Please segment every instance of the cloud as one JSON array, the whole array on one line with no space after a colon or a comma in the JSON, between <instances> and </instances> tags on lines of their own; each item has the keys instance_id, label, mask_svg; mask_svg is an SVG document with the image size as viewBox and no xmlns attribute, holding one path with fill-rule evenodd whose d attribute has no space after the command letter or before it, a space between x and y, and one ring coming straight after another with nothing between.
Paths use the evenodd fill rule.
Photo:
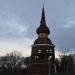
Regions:
<instances>
[{"instance_id":1,"label":"cloud","mask_svg":"<svg viewBox=\"0 0 75 75\"><path fill-rule=\"evenodd\" d=\"M9 53L9 47L10 49L15 48L15 49L17 48L23 50L24 50L30 53L29 50L30 52L30 48L29 46L33 43L31 43L34 38L34 40L35 40L37 36L36 33L35 34L37 28L40 24L39 25L41 17L42 4L43 0L36 1L32 0L33 1L27 0L1 0L0 3L0 46L2 50L2 48L7 49L2 51L5 51L5 54L8 50ZM46 21L48 27L49 27L51 32L50 37L52 41L55 45L55 46L61 48L59 47L75 48L75 19L75 2L74 0L70 1L72 0L51 0L46 1L44 0L45 4ZM22 47L27 47L25 48ZM31 42L29 42L30 40ZM28 50L25 50L26 49Z\"/></svg>"},{"instance_id":2,"label":"cloud","mask_svg":"<svg viewBox=\"0 0 75 75\"><path fill-rule=\"evenodd\" d=\"M75 20L70 20L66 21L66 23L62 26L65 28L71 28L75 27Z\"/></svg>"},{"instance_id":3,"label":"cloud","mask_svg":"<svg viewBox=\"0 0 75 75\"><path fill-rule=\"evenodd\" d=\"M33 43L33 39L25 38L20 39L22 38L19 39L12 39L14 38L8 40L4 39L6 40L2 39L4 40L0 40L0 53L1 51L0 55L6 55L6 54L11 52L15 50L18 51L20 51L21 52L23 56L30 56L31 52L31 47Z\"/></svg>"},{"instance_id":4,"label":"cloud","mask_svg":"<svg viewBox=\"0 0 75 75\"><path fill-rule=\"evenodd\" d=\"M23 33L27 31L27 25L25 25L21 23L20 24L19 18L14 19L16 18L9 16L8 15L5 19L4 17L7 16L3 14L3 16L4 16L3 18L1 14L0 17L0 37L5 36L3 37L7 36L11 37L10 36L14 37L17 36L22 36L27 34L25 33Z\"/></svg>"}]
</instances>

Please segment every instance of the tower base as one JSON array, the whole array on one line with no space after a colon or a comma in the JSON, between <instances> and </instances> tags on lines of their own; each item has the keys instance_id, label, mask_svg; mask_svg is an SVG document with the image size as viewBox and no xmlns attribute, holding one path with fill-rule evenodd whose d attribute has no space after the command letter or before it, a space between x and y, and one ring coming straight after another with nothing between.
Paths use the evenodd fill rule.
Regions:
<instances>
[{"instance_id":1,"label":"tower base","mask_svg":"<svg viewBox=\"0 0 75 75\"><path fill-rule=\"evenodd\" d=\"M34 63L36 64L31 64L30 67L30 75L54 75L54 66L52 65L48 66L50 65L47 63Z\"/></svg>"}]
</instances>

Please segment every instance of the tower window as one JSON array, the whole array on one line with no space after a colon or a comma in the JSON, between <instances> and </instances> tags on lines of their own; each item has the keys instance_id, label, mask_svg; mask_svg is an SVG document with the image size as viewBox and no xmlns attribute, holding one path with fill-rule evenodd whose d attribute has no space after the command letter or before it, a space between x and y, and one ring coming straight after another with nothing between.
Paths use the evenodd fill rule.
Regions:
<instances>
[{"instance_id":1,"label":"tower window","mask_svg":"<svg viewBox=\"0 0 75 75\"><path fill-rule=\"evenodd\" d=\"M40 56L35 56L35 59L38 59L39 57Z\"/></svg>"},{"instance_id":2,"label":"tower window","mask_svg":"<svg viewBox=\"0 0 75 75\"><path fill-rule=\"evenodd\" d=\"M50 49L49 51L51 52L53 50Z\"/></svg>"},{"instance_id":3,"label":"tower window","mask_svg":"<svg viewBox=\"0 0 75 75\"><path fill-rule=\"evenodd\" d=\"M37 60L39 57L40 56L37 56Z\"/></svg>"},{"instance_id":4,"label":"tower window","mask_svg":"<svg viewBox=\"0 0 75 75\"><path fill-rule=\"evenodd\" d=\"M36 60L36 55L35 58Z\"/></svg>"},{"instance_id":5,"label":"tower window","mask_svg":"<svg viewBox=\"0 0 75 75\"><path fill-rule=\"evenodd\" d=\"M48 49L47 52L49 51Z\"/></svg>"},{"instance_id":6,"label":"tower window","mask_svg":"<svg viewBox=\"0 0 75 75\"><path fill-rule=\"evenodd\" d=\"M49 53L53 53L52 52L51 48L50 50L46 50L48 54Z\"/></svg>"},{"instance_id":7,"label":"tower window","mask_svg":"<svg viewBox=\"0 0 75 75\"><path fill-rule=\"evenodd\" d=\"M49 53L52 53L52 50L50 48Z\"/></svg>"},{"instance_id":8,"label":"tower window","mask_svg":"<svg viewBox=\"0 0 75 75\"><path fill-rule=\"evenodd\" d=\"M38 50L39 55L41 52L41 50Z\"/></svg>"}]
</instances>

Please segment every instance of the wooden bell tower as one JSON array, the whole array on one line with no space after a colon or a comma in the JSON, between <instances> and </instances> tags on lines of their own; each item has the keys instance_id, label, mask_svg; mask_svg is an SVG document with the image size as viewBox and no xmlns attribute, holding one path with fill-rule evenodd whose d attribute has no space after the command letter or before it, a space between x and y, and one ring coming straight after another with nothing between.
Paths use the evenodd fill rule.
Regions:
<instances>
[{"instance_id":1,"label":"wooden bell tower","mask_svg":"<svg viewBox=\"0 0 75 75\"><path fill-rule=\"evenodd\" d=\"M48 36L50 33L50 31L46 24L45 17L45 13L44 8L43 6L42 12L41 21L40 22L40 26L37 28L36 33L38 34L38 38L37 38L32 46L31 57L30 73L30 75L54 75L55 71L55 53L54 49L55 45L53 44L52 43L49 37Z\"/></svg>"}]
</instances>

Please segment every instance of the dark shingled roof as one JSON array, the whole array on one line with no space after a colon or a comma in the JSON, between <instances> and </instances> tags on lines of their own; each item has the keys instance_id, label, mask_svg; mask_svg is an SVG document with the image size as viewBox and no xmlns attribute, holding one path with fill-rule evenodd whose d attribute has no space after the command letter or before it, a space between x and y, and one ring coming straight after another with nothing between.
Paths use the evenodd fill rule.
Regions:
<instances>
[{"instance_id":1,"label":"dark shingled roof","mask_svg":"<svg viewBox=\"0 0 75 75\"><path fill-rule=\"evenodd\" d=\"M45 25L40 25L39 29L38 27L36 31L38 35L40 33L45 33L49 34L50 32L49 28Z\"/></svg>"}]
</instances>

